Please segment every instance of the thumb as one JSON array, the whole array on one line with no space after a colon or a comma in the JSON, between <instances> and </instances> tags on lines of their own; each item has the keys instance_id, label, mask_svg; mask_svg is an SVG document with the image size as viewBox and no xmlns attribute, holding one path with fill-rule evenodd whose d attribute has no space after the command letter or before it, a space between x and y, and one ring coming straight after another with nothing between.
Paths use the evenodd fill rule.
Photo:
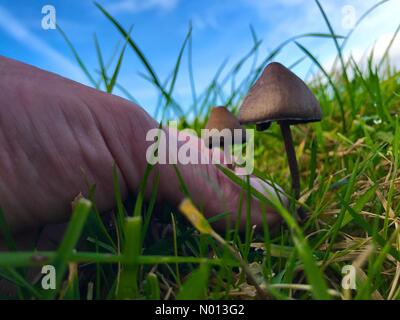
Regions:
<instances>
[{"instance_id":1,"label":"thumb","mask_svg":"<svg viewBox=\"0 0 400 320\"><path fill-rule=\"evenodd\" d=\"M160 126L140 107L124 99L96 90L42 70L0 56L0 68L2 75L0 83L0 144L6 147L0 155L0 167L4 173L0 177L0 204L4 209L7 220L15 231L67 221L70 214L70 203L78 193L87 194L87 180L96 186L96 203L101 211L108 211L115 206L112 171L114 163L118 165L122 197L126 198L129 191L136 192L148 164L146 153L152 142L146 139L148 132ZM169 163L155 165L153 172L160 175L158 199L177 206L184 197L179 178L175 169L179 171L196 205L200 207L208 217L227 211L232 219L236 219L240 213L242 226L245 220L246 199L240 201L242 190L212 164L186 164L178 161L176 165ZM181 133L163 128L168 143L174 139L180 140L177 147L184 147L198 158L208 152L196 137L187 145ZM257 199L250 198L252 224L261 225L261 209ZM278 216L271 207L266 209L271 226L279 221ZM151 192L153 179L148 180L147 195ZM218 227L224 227L224 222L219 222Z\"/></svg>"}]
</instances>

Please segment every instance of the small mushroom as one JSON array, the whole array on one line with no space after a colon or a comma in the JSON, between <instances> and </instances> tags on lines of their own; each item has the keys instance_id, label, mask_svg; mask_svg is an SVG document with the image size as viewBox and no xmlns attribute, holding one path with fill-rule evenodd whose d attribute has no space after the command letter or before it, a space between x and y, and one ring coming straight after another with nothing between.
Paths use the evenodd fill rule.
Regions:
<instances>
[{"instance_id":1,"label":"small mushroom","mask_svg":"<svg viewBox=\"0 0 400 320\"><path fill-rule=\"evenodd\" d=\"M212 133L205 136L205 142L209 149L213 147L213 138L218 137L220 138L220 147L224 146L224 137L220 133L222 130L227 129L230 131L232 139L231 144L239 143L241 144L246 142L246 138L245 131L240 124L238 119L224 106L218 106L212 108L208 121L206 125L205 129L210 130L215 129L219 131L209 131ZM234 132L235 128L241 130L241 142L234 141Z\"/></svg>"},{"instance_id":2,"label":"small mushroom","mask_svg":"<svg viewBox=\"0 0 400 320\"><path fill-rule=\"evenodd\" d=\"M236 144L242 144L246 143L246 132L240 124L238 119L224 106L218 106L212 108L208 121L206 125L205 129L211 131L208 131L204 138L204 141L207 147L210 148L214 147L213 142L216 138L220 138L219 145L221 148L225 146L224 135L220 133L225 129L228 129L231 135L231 144L225 147L230 147ZM235 141L234 136L235 130L241 130L241 141ZM227 150L224 149L225 158L226 156L230 160L230 155Z\"/></svg>"},{"instance_id":3,"label":"small mushroom","mask_svg":"<svg viewBox=\"0 0 400 320\"><path fill-rule=\"evenodd\" d=\"M292 72L281 64L275 62L268 65L245 98L240 108L239 115L239 120L241 124L256 124L256 128L260 131L268 129L272 121L278 122L283 136L290 170L292 179L292 189L296 200L298 200L300 195L300 180L298 168L291 132L290 125L309 122L320 121L322 116L320 105L311 91L303 81Z\"/></svg>"}]
</instances>

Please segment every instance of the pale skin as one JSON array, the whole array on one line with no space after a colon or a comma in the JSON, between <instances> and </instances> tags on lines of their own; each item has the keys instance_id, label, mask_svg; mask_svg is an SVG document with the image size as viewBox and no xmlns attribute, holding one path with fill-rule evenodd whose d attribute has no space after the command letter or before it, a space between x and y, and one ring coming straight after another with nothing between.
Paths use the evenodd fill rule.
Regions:
<instances>
[{"instance_id":1,"label":"pale skin","mask_svg":"<svg viewBox=\"0 0 400 320\"><path fill-rule=\"evenodd\" d=\"M96 186L96 204L101 212L108 212L115 207L112 173L113 164L117 165L123 199L127 197L129 191L137 191L147 165L146 150L151 143L145 140L146 132L153 128L158 128L159 124L140 107L122 98L99 91L56 75L10 59L0 56L0 204L5 213L7 221L16 237L22 234L26 235L40 227L53 224L67 222L71 212L71 202L79 194L87 195L87 180ZM226 211L231 212L231 218L236 220L241 189L212 164L185 165L177 164L195 204L209 217ZM160 173L158 201L177 206L184 196L180 190L178 177L172 165L156 165L152 175ZM256 199L251 199L252 224L261 225L260 205ZM280 221L279 215L271 208L266 207L268 223L275 227ZM196 153L211 151L196 144ZM252 177L253 186L262 190L261 183ZM147 198L152 188L151 178L147 190ZM215 227L224 228L224 220ZM178 133L169 131L166 136ZM247 207L244 200L242 211ZM244 226L245 214L242 214Z\"/></svg>"}]
</instances>

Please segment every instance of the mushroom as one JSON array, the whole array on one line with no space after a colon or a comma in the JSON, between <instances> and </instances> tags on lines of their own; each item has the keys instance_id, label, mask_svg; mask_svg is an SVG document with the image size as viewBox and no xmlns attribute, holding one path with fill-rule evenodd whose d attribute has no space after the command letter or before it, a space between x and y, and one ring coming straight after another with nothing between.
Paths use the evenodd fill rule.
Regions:
<instances>
[{"instance_id":1,"label":"mushroom","mask_svg":"<svg viewBox=\"0 0 400 320\"><path fill-rule=\"evenodd\" d=\"M276 121L280 126L284 142L292 180L292 190L297 201L300 195L300 180L297 161L292 138L290 126L301 123L320 121L322 116L321 107L312 92L303 81L292 72L281 64L275 62L268 65L264 70L262 74L250 90L248 94L245 98L240 108L239 115L239 120L241 124L256 124L257 131L262 131L269 128L271 122Z\"/></svg>"},{"instance_id":2,"label":"mushroom","mask_svg":"<svg viewBox=\"0 0 400 320\"><path fill-rule=\"evenodd\" d=\"M219 147L230 147L236 144L242 144L246 143L246 133L245 129L241 126L238 119L224 106L218 106L212 108L208 121L205 128L208 131L204 137L204 141L207 147L210 148L216 147L212 144L214 139L219 138ZM229 146L225 146L225 141L224 135L221 131L225 129L228 129L231 135L231 142ZM234 134L235 130L241 130L241 137L240 141L236 141ZM230 158L230 154L224 149L225 156Z\"/></svg>"}]
</instances>

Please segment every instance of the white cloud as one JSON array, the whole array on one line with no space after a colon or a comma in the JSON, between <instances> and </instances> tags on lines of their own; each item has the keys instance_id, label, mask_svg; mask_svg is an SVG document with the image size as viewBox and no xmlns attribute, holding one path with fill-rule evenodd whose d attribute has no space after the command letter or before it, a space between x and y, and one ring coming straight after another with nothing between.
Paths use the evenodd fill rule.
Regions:
<instances>
[{"instance_id":1,"label":"white cloud","mask_svg":"<svg viewBox=\"0 0 400 320\"><path fill-rule=\"evenodd\" d=\"M13 38L27 47L31 50L35 51L41 55L46 57L52 61L57 68L61 68L66 74L76 80L84 83L86 82L80 69L72 62L42 40L25 27L11 14L7 10L0 6L0 27ZM55 31L46 31L50 33Z\"/></svg>"},{"instance_id":2,"label":"white cloud","mask_svg":"<svg viewBox=\"0 0 400 320\"><path fill-rule=\"evenodd\" d=\"M399 24L398 13L400 10L400 1L389 1L381 6L371 14L362 22L349 40L347 48L345 51L345 57L353 56L355 60L361 64L364 64L372 51L374 52L374 57L375 61L380 61L394 35L394 33ZM400 66L400 35L396 36L389 52L390 61L393 65ZM358 17L372 5L377 3L377 1L368 1L368 5L364 3L362 8L355 5ZM328 61L332 62L333 58L332 56L326 59L326 65L330 65ZM353 0L353 3L357 4L358 2Z\"/></svg>"},{"instance_id":3,"label":"white cloud","mask_svg":"<svg viewBox=\"0 0 400 320\"><path fill-rule=\"evenodd\" d=\"M260 18L267 23L268 29L262 33L262 37L269 48L273 48L284 40L297 34L312 32L329 32L324 20L315 1L295 0L241 0L246 4L254 9ZM344 53L345 57L353 56L358 61L368 54L374 46L375 59L380 59L399 23L398 14L400 10L400 0L390 0L377 8L359 25L349 40ZM344 5L354 7L355 21L365 12L380 0L319 0L325 11L336 33L340 35L345 35L350 31L345 27L346 13L343 9ZM325 67L329 69L336 55L336 50L331 39L325 39L309 38L300 40L314 55L318 57ZM393 44L390 55L392 64L400 65L400 37L398 37ZM285 50L282 54L284 60L292 61L296 55L297 49L294 45L294 50Z\"/></svg>"},{"instance_id":4,"label":"white cloud","mask_svg":"<svg viewBox=\"0 0 400 320\"><path fill-rule=\"evenodd\" d=\"M380 35L377 39L366 48L363 49L359 47L352 47L351 53L353 57L356 62L362 65L366 64L372 52L373 52L374 62L380 62L386 52L387 48L391 45L390 49L388 53L390 57L390 61L392 65L400 66L400 39L398 34L394 40L392 44L391 42L395 33L385 33Z\"/></svg>"},{"instance_id":5,"label":"white cloud","mask_svg":"<svg viewBox=\"0 0 400 320\"><path fill-rule=\"evenodd\" d=\"M122 0L118 1L114 1L106 6L107 10L113 14L117 14L126 12L133 13L156 9L161 10L170 10L176 7L178 0L145 0L147 1L139 0Z\"/></svg>"},{"instance_id":6,"label":"white cloud","mask_svg":"<svg viewBox=\"0 0 400 320\"><path fill-rule=\"evenodd\" d=\"M207 28L217 29L219 26L216 15L214 14L207 13L207 14L201 16L197 14L194 14L191 18L194 30L203 30Z\"/></svg>"}]
</instances>

